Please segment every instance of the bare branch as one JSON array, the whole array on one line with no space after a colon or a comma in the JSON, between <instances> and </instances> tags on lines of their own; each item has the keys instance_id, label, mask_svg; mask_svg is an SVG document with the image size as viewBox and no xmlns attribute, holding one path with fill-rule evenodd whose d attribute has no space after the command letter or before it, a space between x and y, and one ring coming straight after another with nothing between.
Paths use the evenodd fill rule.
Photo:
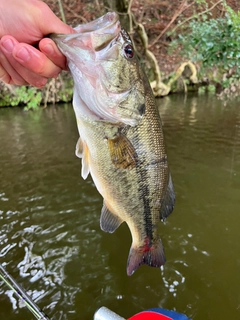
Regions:
<instances>
[{"instance_id":1,"label":"bare branch","mask_svg":"<svg viewBox=\"0 0 240 320\"><path fill-rule=\"evenodd\" d=\"M174 29L173 27L172 33L176 31L176 29L177 29L184 24L189 21L195 18L196 18L196 16L192 16L186 19L182 22L178 24ZM207 9L206 10L202 12L197 15L198 17L206 13L211 11L215 7L219 4L223 2L225 0L221 0L219 1L212 6L211 8Z\"/></svg>"},{"instance_id":2,"label":"bare branch","mask_svg":"<svg viewBox=\"0 0 240 320\"><path fill-rule=\"evenodd\" d=\"M132 34L133 34L133 18L132 20L133 15L131 11L132 1L134 0L130 0L128 6L127 13L129 17L129 33Z\"/></svg>"},{"instance_id":3,"label":"bare branch","mask_svg":"<svg viewBox=\"0 0 240 320\"><path fill-rule=\"evenodd\" d=\"M63 7L62 2L61 0L58 0L59 8L61 16L61 18L64 23L66 23L66 20Z\"/></svg>"},{"instance_id":4,"label":"bare branch","mask_svg":"<svg viewBox=\"0 0 240 320\"><path fill-rule=\"evenodd\" d=\"M164 84L162 81L157 87L157 85L156 81L151 82L151 86L153 90L155 96L165 96L169 94L169 93L172 89L173 84L181 77L184 71L186 66L188 66L190 69L192 73L192 74L190 77L191 82L196 84L197 82L198 84L197 71L197 70L194 64L190 61L189 61L181 64L180 66L170 79L167 84ZM187 87L183 79L184 90L185 92L187 91Z\"/></svg>"},{"instance_id":5,"label":"bare branch","mask_svg":"<svg viewBox=\"0 0 240 320\"><path fill-rule=\"evenodd\" d=\"M169 28L172 24L177 18L180 14L181 14L188 8L194 4L192 3L188 5L187 6L187 1L186 1L184 2L183 2L179 9L174 15L169 23L164 29L149 46L149 48L153 46L153 45L157 43L162 36Z\"/></svg>"},{"instance_id":6,"label":"bare branch","mask_svg":"<svg viewBox=\"0 0 240 320\"><path fill-rule=\"evenodd\" d=\"M165 90L166 88L161 79L161 74L160 70L159 65L155 56L148 48L148 37L145 30L144 26L136 21L134 16L131 13L132 20L134 24L136 27L137 32L143 45L144 52L150 63L152 67L152 69L154 73L155 85L152 91L159 90L160 87L165 93Z\"/></svg>"},{"instance_id":7,"label":"bare branch","mask_svg":"<svg viewBox=\"0 0 240 320\"><path fill-rule=\"evenodd\" d=\"M66 5L65 4L65 8L70 12L77 18L81 19L84 23L87 23L88 22L87 19L86 19L82 16L78 14L68 6Z\"/></svg>"}]
</instances>

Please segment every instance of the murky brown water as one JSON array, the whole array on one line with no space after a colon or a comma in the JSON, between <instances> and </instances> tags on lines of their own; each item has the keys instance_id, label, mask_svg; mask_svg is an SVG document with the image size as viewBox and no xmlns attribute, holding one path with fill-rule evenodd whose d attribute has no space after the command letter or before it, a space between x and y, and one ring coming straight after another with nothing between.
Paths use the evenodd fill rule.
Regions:
<instances>
[{"instance_id":1,"label":"murky brown water","mask_svg":"<svg viewBox=\"0 0 240 320\"><path fill-rule=\"evenodd\" d=\"M171 169L177 197L176 207L166 223L159 226L168 261L162 270L141 266L131 278L126 275L126 265L131 238L127 225L122 225L113 235L100 231L99 220L102 201L90 178L84 182L80 176L80 160L73 155L78 135L72 106L58 106L27 113L18 108L0 109L0 261L51 319L85 320L92 319L94 312L103 305L126 318L142 310L154 307L161 307L185 313L195 320L209 320L240 319L240 110L238 102L231 102L225 106L213 97L176 96L159 100ZM0 319L28 320L33 318L29 311L21 306L7 286L0 281Z\"/></svg>"}]
</instances>

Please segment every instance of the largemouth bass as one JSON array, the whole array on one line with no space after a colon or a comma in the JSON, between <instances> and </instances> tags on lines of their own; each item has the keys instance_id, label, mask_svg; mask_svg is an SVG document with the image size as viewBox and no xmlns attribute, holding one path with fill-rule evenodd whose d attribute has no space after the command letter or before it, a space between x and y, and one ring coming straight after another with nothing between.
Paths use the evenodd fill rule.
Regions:
<instances>
[{"instance_id":1,"label":"largemouth bass","mask_svg":"<svg viewBox=\"0 0 240 320\"><path fill-rule=\"evenodd\" d=\"M130 229L132 237L132 243L127 264L127 274L131 275L140 265L145 264L154 267L161 267L165 262L165 258L163 246L157 230L158 222L165 219L172 211L174 206L175 196L167 159L160 117L150 85L140 65L129 36L121 27L116 13L110 13L90 23L77 26L75 34L67 35L50 35L65 56L74 81L74 91L73 104L80 136L76 149L76 155L82 159L82 176L85 180L90 172L97 189L104 199L100 220L101 230L112 233L125 221Z\"/></svg>"}]
</instances>

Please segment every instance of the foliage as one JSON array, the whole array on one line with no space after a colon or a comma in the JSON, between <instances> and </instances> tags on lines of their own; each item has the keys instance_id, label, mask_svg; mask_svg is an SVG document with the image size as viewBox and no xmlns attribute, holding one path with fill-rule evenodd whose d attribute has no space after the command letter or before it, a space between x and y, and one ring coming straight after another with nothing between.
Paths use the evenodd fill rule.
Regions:
<instances>
[{"instance_id":1,"label":"foliage","mask_svg":"<svg viewBox=\"0 0 240 320\"><path fill-rule=\"evenodd\" d=\"M59 75L56 79L49 80L47 85L42 89L34 88L36 87L24 86L19 87L0 83L0 107L5 106L24 106L25 110L35 109L42 105L45 107L48 103L54 104L58 102L68 102L72 100L73 92L73 82L71 77L69 73L65 72L63 75Z\"/></svg>"},{"instance_id":2,"label":"foliage","mask_svg":"<svg viewBox=\"0 0 240 320\"><path fill-rule=\"evenodd\" d=\"M152 75L155 80L151 83L156 95L165 95L174 90L174 88L180 81L185 82L184 89L188 89L186 85L189 80L191 85L196 84L195 88L199 87L199 78L203 85L214 84L217 93L221 90L222 86L226 89L225 93L240 92L240 69L239 65L240 51L238 50L240 37L240 12L234 12L226 3L231 5L235 8L240 8L240 4L233 5L233 0L193 0L183 1L141 0L137 1L123 0L107 0L95 1L85 0L73 3L69 0L45 1L60 18L65 14L67 23L73 26L82 23L93 20L107 11L114 9L119 13L120 19L129 19L131 23L130 33L134 37L136 48L145 66L146 59L150 62ZM55 79L50 79L45 87L41 89L26 87L19 88L7 85L0 85L0 106L6 106L25 105L27 110L35 108L41 104L45 107L48 103L67 102L72 100L73 86L72 79L63 74ZM169 43L175 37L179 38L170 46L177 49L172 56L166 54ZM225 18L211 19L211 13L215 16L227 12ZM189 74L183 67L187 65L192 67ZM184 56L184 62L180 62L180 55ZM139 30L143 30L144 35L140 36ZM212 92L211 86L205 89ZM122 3L122 7L116 7Z\"/></svg>"},{"instance_id":3,"label":"foliage","mask_svg":"<svg viewBox=\"0 0 240 320\"><path fill-rule=\"evenodd\" d=\"M226 6L227 10L227 14L224 18L212 19L207 20L207 16L201 16L202 20L193 20L189 25L190 30L184 35L179 35L179 39L174 43L181 46L181 55L192 61L201 65L201 73L214 72L216 82L222 82L224 86L228 86L233 82L239 81L240 77L240 53L239 49L240 37L240 14L233 11L230 7Z\"/></svg>"},{"instance_id":4,"label":"foliage","mask_svg":"<svg viewBox=\"0 0 240 320\"><path fill-rule=\"evenodd\" d=\"M227 10L231 20L232 20L233 27L235 32L240 32L240 11L237 12L237 13L228 6L227 5Z\"/></svg>"},{"instance_id":5,"label":"foliage","mask_svg":"<svg viewBox=\"0 0 240 320\"><path fill-rule=\"evenodd\" d=\"M1 92L0 101L0 106L10 106L25 105L25 110L34 109L36 109L40 104L42 99L41 94L42 93L37 90L37 88L31 87L21 86L23 87L14 87L8 86L4 91L6 92Z\"/></svg>"},{"instance_id":6,"label":"foliage","mask_svg":"<svg viewBox=\"0 0 240 320\"><path fill-rule=\"evenodd\" d=\"M25 105L24 109L27 110L32 109L36 109L40 104L42 99L41 96L41 92L37 91L37 89L33 87L27 87L23 86L16 89L16 93L19 100L20 98L20 102L24 103Z\"/></svg>"}]
</instances>

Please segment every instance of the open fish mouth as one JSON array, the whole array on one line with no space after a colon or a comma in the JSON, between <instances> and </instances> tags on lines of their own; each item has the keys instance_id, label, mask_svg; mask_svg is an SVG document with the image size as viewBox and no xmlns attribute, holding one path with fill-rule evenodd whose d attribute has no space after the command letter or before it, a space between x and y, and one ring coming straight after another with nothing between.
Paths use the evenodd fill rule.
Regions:
<instances>
[{"instance_id":1,"label":"open fish mouth","mask_svg":"<svg viewBox=\"0 0 240 320\"><path fill-rule=\"evenodd\" d=\"M114 12L108 12L108 13L101 17L95 20L85 24L82 24L75 28L75 29L78 33L82 33L91 32L99 30L104 31L102 30L112 29L112 27L119 19L118 15Z\"/></svg>"},{"instance_id":2,"label":"open fish mouth","mask_svg":"<svg viewBox=\"0 0 240 320\"><path fill-rule=\"evenodd\" d=\"M123 51L123 45L130 46L130 40L121 28L118 15L114 12L110 12L90 23L77 26L74 34L52 34L51 38L57 45L59 49L67 58L67 63L75 82L74 101L76 108L76 112L79 116L83 115L93 120L105 121L113 123L123 123L127 125L134 126L141 120L143 113L139 111L139 107L145 105L145 99L142 93L137 88L131 74L128 64L130 63L126 55Z\"/></svg>"},{"instance_id":3,"label":"open fish mouth","mask_svg":"<svg viewBox=\"0 0 240 320\"><path fill-rule=\"evenodd\" d=\"M93 50L98 51L102 49L108 45L120 32L121 28L118 15L114 12L109 12L103 16L91 22L77 26L77 27L73 29L77 32L76 33L70 34L50 34L49 37L58 44L60 48L66 45L74 47L78 47L84 49L84 48L88 49L91 47Z\"/></svg>"}]
</instances>

